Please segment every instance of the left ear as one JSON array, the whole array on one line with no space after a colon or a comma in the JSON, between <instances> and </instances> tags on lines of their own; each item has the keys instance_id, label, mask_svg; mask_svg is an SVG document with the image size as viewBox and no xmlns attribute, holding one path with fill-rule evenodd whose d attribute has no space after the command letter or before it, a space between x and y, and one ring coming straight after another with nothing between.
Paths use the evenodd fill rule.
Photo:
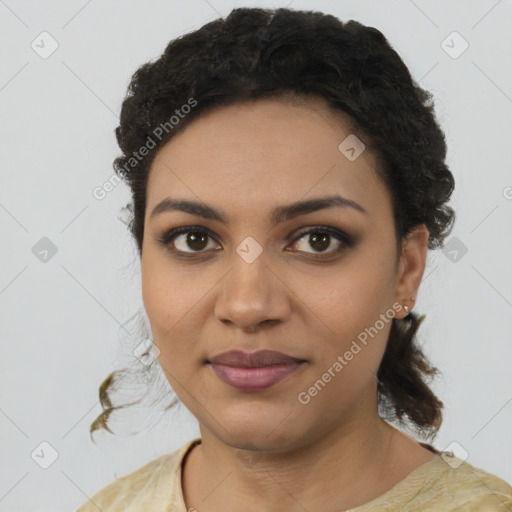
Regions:
<instances>
[{"instance_id":1,"label":"left ear","mask_svg":"<svg viewBox=\"0 0 512 512\"><path fill-rule=\"evenodd\" d=\"M402 245L402 250L398 267L396 292L395 293L395 301L402 305L401 311L397 313L396 318L403 318L408 314L404 307L407 306L410 312L413 307L425 268L429 233L425 224L419 224L412 229L407 235Z\"/></svg>"}]
</instances>

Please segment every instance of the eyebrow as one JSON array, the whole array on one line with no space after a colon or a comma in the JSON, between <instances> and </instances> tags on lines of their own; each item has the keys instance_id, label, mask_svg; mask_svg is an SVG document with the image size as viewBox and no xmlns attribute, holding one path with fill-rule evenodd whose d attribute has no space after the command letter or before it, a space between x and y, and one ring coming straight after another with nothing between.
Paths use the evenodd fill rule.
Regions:
<instances>
[{"instance_id":1,"label":"eyebrow","mask_svg":"<svg viewBox=\"0 0 512 512\"><path fill-rule=\"evenodd\" d=\"M271 212L270 219L275 225L292 219L302 215L333 207L350 208L367 215L367 211L358 203L350 199L337 195L315 198L308 200L295 202L288 205L276 207ZM225 213L214 208L207 204L188 200L179 200L168 197L155 206L150 215L150 220L160 213L171 211L180 211L212 220L218 221L225 224L229 224L229 217Z\"/></svg>"}]
</instances>

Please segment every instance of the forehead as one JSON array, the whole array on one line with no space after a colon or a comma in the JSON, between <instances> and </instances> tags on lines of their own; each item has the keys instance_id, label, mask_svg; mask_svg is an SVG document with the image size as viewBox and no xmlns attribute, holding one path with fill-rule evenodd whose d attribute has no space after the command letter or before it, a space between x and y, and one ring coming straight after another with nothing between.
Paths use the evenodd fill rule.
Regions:
<instances>
[{"instance_id":1,"label":"forehead","mask_svg":"<svg viewBox=\"0 0 512 512\"><path fill-rule=\"evenodd\" d=\"M376 171L377 162L373 154L365 150L354 160L349 159L339 145L355 136L350 117L342 112L334 112L323 98L312 97L305 99L261 99L251 103L242 103L216 108L197 118L159 149L151 168L147 193L147 210L168 196L198 200L217 205L225 210L228 203L235 209L240 208L253 211L269 210L277 204L337 193L371 208L389 200L388 194Z\"/></svg>"}]
</instances>

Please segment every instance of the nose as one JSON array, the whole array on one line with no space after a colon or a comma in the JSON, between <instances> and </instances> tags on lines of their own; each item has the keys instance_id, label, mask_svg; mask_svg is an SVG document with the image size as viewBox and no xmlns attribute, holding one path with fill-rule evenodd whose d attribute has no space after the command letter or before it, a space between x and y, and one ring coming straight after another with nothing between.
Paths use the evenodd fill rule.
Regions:
<instances>
[{"instance_id":1,"label":"nose","mask_svg":"<svg viewBox=\"0 0 512 512\"><path fill-rule=\"evenodd\" d=\"M290 316L289 289L275 271L267 263L263 253L254 261L250 263L246 262L235 253L232 268L219 284L220 289L215 306L215 317L228 326L248 332L258 332L285 321Z\"/></svg>"}]
</instances>

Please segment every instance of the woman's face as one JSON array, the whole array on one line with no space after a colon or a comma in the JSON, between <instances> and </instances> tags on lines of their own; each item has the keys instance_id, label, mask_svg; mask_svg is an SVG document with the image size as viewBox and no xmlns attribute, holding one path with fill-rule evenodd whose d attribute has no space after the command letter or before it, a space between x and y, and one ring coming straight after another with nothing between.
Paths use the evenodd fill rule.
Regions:
<instances>
[{"instance_id":1,"label":"woman's face","mask_svg":"<svg viewBox=\"0 0 512 512\"><path fill-rule=\"evenodd\" d=\"M143 299L162 369L179 398L205 428L227 445L239 448L249 443L274 451L307 444L376 411L376 373L384 351L393 317L402 318L406 313L397 303L410 304L400 281L402 262L398 267L391 204L387 190L374 171L375 161L370 153L353 144L345 117L332 113L321 98L310 98L305 106L271 99L220 108L196 120L159 150L150 171L141 266ZM220 353L234 349L252 352L262 349L275 350L305 361L284 379L264 389L241 389L223 381L207 361ZM166 199L196 202L218 212L227 222L183 211L163 208L152 216L154 208ZM294 204L338 195L356 204L305 209L285 209ZM164 246L157 241L174 228L190 226L189 233L179 233ZM287 214L272 215L276 209Z\"/></svg>"}]
</instances>

